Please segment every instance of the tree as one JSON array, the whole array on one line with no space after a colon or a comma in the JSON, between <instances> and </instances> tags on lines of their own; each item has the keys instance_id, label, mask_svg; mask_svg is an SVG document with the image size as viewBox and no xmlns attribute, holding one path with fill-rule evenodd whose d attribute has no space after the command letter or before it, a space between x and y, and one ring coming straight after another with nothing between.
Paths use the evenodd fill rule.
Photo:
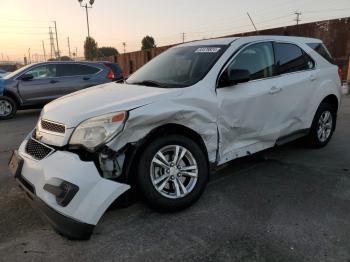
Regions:
<instances>
[{"instance_id":1,"label":"tree","mask_svg":"<svg viewBox=\"0 0 350 262\"><path fill-rule=\"evenodd\" d=\"M147 49L154 48L156 47L154 38L151 36L147 36L149 35L145 36L142 40L142 46L141 50L145 50Z\"/></svg>"},{"instance_id":2,"label":"tree","mask_svg":"<svg viewBox=\"0 0 350 262\"><path fill-rule=\"evenodd\" d=\"M113 47L100 47L102 48L98 48L98 52L99 56L105 57L112 56L117 56L119 53L117 49Z\"/></svg>"},{"instance_id":3,"label":"tree","mask_svg":"<svg viewBox=\"0 0 350 262\"><path fill-rule=\"evenodd\" d=\"M68 56L63 56L59 58L51 58L46 61L73 61L73 59L72 59Z\"/></svg>"},{"instance_id":4,"label":"tree","mask_svg":"<svg viewBox=\"0 0 350 262\"><path fill-rule=\"evenodd\" d=\"M62 56L62 58L61 56L59 60L62 61L74 61L68 56Z\"/></svg>"},{"instance_id":5,"label":"tree","mask_svg":"<svg viewBox=\"0 0 350 262\"><path fill-rule=\"evenodd\" d=\"M84 44L84 51L85 59L88 60L92 60L96 58L97 58L98 54L98 46L96 41L91 37L87 37Z\"/></svg>"}]
</instances>

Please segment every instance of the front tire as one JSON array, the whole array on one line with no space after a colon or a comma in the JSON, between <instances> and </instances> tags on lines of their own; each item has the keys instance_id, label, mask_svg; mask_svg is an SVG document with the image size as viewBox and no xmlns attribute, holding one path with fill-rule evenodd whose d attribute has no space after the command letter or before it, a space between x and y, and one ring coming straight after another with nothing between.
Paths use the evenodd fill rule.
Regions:
<instances>
[{"instance_id":1,"label":"front tire","mask_svg":"<svg viewBox=\"0 0 350 262\"><path fill-rule=\"evenodd\" d=\"M308 142L311 147L316 148L322 148L328 144L332 136L335 129L336 121L336 110L330 104L326 103L321 103L315 115L308 137Z\"/></svg>"},{"instance_id":2,"label":"front tire","mask_svg":"<svg viewBox=\"0 0 350 262\"><path fill-rule=\"evenodd\" d=\"M206 186L209 173L207 160L200 146L188 138L180 135L170 135L156 139L149 144L142 153L139 162L137 176L138 185L144 200L153 208L159 211L172 212L184 209L191 205L200 197Z\"/></svg>"},{"instance_id":3,"label":"front tire","mask_svg":"<svg viewBox=\"0 0 350 262\"><path fill-rule=\"evenodd\" d=\"M14 100L9 97L5 96L0 96L0 120L3 120L13 118L16 113L17 109L17 106Z\"/></svg>"}]
</instances>

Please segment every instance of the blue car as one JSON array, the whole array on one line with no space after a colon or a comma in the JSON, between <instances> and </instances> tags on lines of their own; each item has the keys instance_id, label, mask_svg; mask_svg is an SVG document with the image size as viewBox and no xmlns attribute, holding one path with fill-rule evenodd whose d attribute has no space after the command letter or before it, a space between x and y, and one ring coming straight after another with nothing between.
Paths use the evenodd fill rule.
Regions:
<instances>
[{"instance_id":1,"label":"blue car","mask_svg":"<svg viewBox=\"0 0 350 262\"><path fill-rule=\"evenodd\" d=\"M47 62L28 65L14 72L8 74L0 78L0 120L12 118L18 109L29 109L38 108L55 99L73 92L96 85L103 84L108 82L121 80L123 77L121 73L115 69L119 65L103 62L60 62Z\"/></svg>"},{"instance_id":2,"label":"blue car","mask_svg":"<svg viewBox=\"0 0 350 262\"><path fill-rule=\"evenodd\" d=\"M7 71L6 71L2 69L0 69L0 78L1 78L7 74Z\"/></svg>"}]
</instances>

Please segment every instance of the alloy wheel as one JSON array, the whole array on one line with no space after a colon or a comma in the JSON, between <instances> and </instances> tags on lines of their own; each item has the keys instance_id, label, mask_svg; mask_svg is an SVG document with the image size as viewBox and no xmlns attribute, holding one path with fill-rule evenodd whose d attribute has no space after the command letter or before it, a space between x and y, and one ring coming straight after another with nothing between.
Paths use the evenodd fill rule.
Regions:
<instances>
[{"instance_id":1,"label":"alloy wheel","mask_svg":"<svg viewBox=\"0 0 350 262\"><path fill-rule=\"evenodd\" d=\"M327 110L322 113L318 122L317 134L319 141L323 143L323 142L327 141L331 134L333 126L333 118L331 112Z\"/></svg>"},{"instance_id":2,"label":"alloy wheel","mask_svg":"<svg viewBox=\"0 0 350 262\"><path fill-rule=\"evenodd\" d=\"M189 150L182 146L178 145L169 145L160 149L154 156L151 163L150 172L151 180L154 187L160 194L168 198L175 199L182 198L191 193L197 183L198 175L198 167L197 162Z\"/></svg>"},{"instance_id":3,"label":"alloy wheel","mask_svg":"<svg viewBox=\"0 0 350 262\"><path fill-rule=\"evenodd\" d=\"M11 103L6 100L0 100L0 116L5 117L10 115L13 109Z\"/></svg>"}]
</instances>

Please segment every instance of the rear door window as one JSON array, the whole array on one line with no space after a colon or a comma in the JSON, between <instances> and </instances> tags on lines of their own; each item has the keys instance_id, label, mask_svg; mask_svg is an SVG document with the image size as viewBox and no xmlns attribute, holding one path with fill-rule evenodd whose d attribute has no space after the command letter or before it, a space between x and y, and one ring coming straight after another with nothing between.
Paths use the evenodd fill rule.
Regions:
<instances>
[{"instance_id":1,"label":"rear door window","mask_svg":"<svg viewBox=\"0 0 350 262\"><path fill-rule=\"evenodd\" d=\"M94 74L100 71L100 69L95 67L79 64L59 64L58 67L58 75L61 76L81 76Z\"/></svg>"},{"instance_id":2,"label":"rear door window","mask_svg":"<svg viewBox=\"0 0 350 262\"><path fill-rule=\"evenodd\" d=\"M299 47L296 45L288 43L274 43L275 55L276 62L278 74L283 74L290 73L307 70L314 68L315 64L313 60Z\"/></svg>"},{"instance_id":3,"label":"rear door window","mask_svg":"<svg viewBox=\"0 0 350 262\"><path fill-rule=\"evenodd\" d=\"M333 64L334 64L334 61L332 57L327 49L324 45L325 44L319 43L308 43L307 45L313 49L320 55L324 58L329 62Z\"/></svg>"}]
</instances>

